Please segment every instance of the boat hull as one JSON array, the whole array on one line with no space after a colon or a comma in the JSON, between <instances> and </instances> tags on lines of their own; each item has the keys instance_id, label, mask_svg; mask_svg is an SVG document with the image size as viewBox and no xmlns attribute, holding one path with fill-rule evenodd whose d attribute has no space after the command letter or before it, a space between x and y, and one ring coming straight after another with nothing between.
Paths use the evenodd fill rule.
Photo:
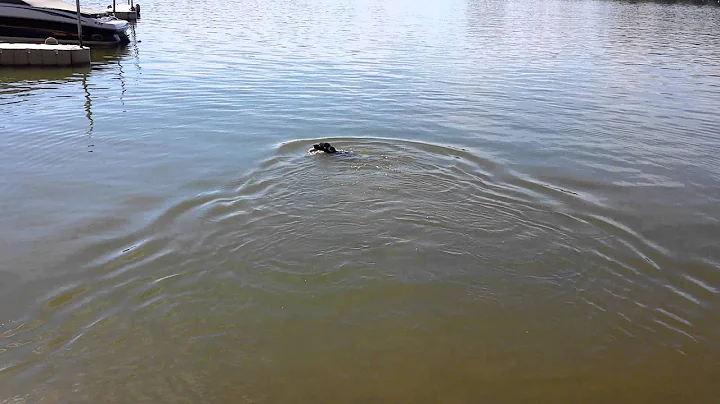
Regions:
<instances>
[{"instance_id":1,"label":"boat hull","mask_svg":"<svg viewBox=\"0 0 720 404\"><path fill-rule=\"evenodd\" d=\"M10 5L0 5L0 41L9 42L40 43L50 36L57 39L59 43L68 44L79 44L77 28L77 15L69 11ZM97 18L84 15L81 15L83 44L91 46L122 46L130 42L127 33L128 22L108 17Z\"/></svg>"}]
</instances>

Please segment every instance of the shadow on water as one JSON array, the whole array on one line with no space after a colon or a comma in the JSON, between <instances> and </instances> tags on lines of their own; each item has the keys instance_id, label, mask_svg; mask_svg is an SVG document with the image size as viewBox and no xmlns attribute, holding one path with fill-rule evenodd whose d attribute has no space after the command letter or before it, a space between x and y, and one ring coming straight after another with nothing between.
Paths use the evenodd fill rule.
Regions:
<instances>
[{"instance_id":1,"label":"shadow on water","mask_svg":"<svg viewBox=\"0 0 720 404\"><path fill-rule=\"evenodd\" d=\"M22 91L22 83L58 83L76 81L82 74L89 74L92 70L92 66L76 66L74 67L64 67L42 68L29 67L25 68L10 68L4 67L0 69L0 94L4 95L12 93L12 87L16 86L17 91ZM29 86L25 88L33 88Z\"/></svg>"}]
</instances>

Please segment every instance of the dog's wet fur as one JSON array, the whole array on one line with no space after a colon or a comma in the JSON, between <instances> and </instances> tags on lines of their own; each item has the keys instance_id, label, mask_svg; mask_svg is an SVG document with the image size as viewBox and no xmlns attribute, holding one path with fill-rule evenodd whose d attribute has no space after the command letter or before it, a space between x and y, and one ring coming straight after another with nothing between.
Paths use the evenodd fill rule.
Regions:
<instances>
[{"instance_id":1,"label":"dog's wet fur","mask_svg":"<svg viewBox=\"0 0 720 404\"><path fill-rule=\"evenodd\" d=\"M323 143L314 144L312 149L309 151L311 152L321 152L321 151L326 153L331 154L337 153L337 151L330 143L325 142Z\"/></svg>"}]
</instances>

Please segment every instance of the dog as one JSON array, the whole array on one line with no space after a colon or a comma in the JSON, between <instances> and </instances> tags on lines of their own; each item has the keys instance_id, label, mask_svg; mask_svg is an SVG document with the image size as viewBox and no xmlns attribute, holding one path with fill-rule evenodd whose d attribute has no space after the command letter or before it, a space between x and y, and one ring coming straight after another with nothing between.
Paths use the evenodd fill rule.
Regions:
<instances>
[{"instance_id":1,"label":"dog","mask_svg":"<svg viewBox=\"0 0 720 404\"><path fill-rule=\"evenodd\" d=\"M338 152L330 143L325 142L323 143L314 144L312 149L309 150L309 153L318 153L322 152L330 154L334 154Z\"/></svg>"}]
</instances>

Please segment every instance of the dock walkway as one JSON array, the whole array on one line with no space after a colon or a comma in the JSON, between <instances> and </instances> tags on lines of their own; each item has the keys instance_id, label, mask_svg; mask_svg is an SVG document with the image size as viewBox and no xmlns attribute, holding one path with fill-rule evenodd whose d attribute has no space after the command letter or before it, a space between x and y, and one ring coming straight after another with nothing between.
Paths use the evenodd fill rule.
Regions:
<instances>
[{"instance_id":1,"label":"dock walkway","mask_svg":"<svg viewBox=\"0 0 720 404\"><path fill-rule=\"evenodd\" d=\"M90 65L90 48L76 45L59 45L12 43L0 43L0 66L57 66L86 65Z\"/></svg>"}]
</instances>

